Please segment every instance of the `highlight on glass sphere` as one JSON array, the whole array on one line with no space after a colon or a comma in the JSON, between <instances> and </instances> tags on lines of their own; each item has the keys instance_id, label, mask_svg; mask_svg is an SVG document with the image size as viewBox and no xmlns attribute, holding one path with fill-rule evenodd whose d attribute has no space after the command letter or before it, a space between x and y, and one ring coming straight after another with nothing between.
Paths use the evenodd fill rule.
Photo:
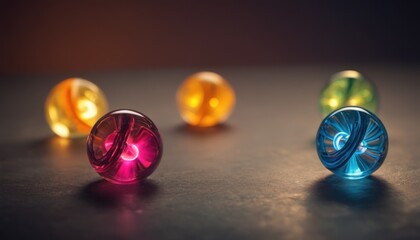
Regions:
<instances>
[{"instance_id":1,"label":"highlight on glass sphere","mask_svg":"<svg viewBox=\"0 0 420 240\"><path fill-rule=\"evenodd\" d=\"M377 113L378 103L378 96L374 85L359 72L352 70L348 70L339 72L333 75L328 83L321 92L319 101L321 114L325 116L335 110L345 106L357 106L362 107L374 113Z\"/></svg>"},{"instance_id":2,"label":"highlight on glass sphere","mask_svg":"<svg viewBox=\"0 0 420 240\"><path fill-rule=\"evenodd\" d=\"M323 165L335 174L344 178L351 179L358 179L367 177L377 170L382 164L386 157L388 149L388 136L385 127L377 116L365 109L358 107L345 107L335 111L326 117L322 122L319 128L316 139L318 155Z\"/></svg>"},{"instance_id":3,"label":"highlight on glass sphere","mask_svg":"<svg viewBox=\"0 0 420 240\"><path fill-rule=\"evenodd\" d=\"M69 78L56 85L50 92L46 100L45 107L46 119L52 131L59 136L65 138L86 136L90 132L91 128L99 118L107 112L108 107L105 95L98 86L87 80L79 78Z\"/></svg>"},{"instance_id":4,"label":"highlight on glass sphere","mask_svg":"<svg viewBox=\"0 0 420 240\"><path fill-rule=\"evenodd\" d=\"M233 89L223 77L213 72L199 72L187 78L179 87L176 98L180 115L190 125L202 127L211 127L223 122L227 119L232 111L235 104L235 94Z\"/></svg>"},{"instance_id":5,"label":"highlight on glass sphere","mask_svg":"<svg viewBox=\"0 0 420 240\"><path fill-rule=\"evenodd\" d=\"M90 162L95 171L105 179L113 183L124 184L136 183L145 179L154 172L158 165L162 156L163 146L161 138L157 128L153 122L145 114L130 110L115 110L102 117L93 127L87 141L87 153Z\"/></svg>"}]
</instances>

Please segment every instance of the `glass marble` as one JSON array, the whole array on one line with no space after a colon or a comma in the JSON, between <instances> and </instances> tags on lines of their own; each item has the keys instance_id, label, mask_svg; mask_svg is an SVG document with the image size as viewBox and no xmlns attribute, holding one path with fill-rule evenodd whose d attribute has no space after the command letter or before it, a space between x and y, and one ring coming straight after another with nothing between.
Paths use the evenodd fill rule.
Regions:
<instances>
[{"instance_id":1,"label":"glass marble","mask_svg":"<svg viewBox=\"0 0 420 240\"><path fill-rule=\"evenodd\" d=\"M104 94L96 85L89 81L79 78L70 78L61 82L51 90L46 100L45 107L46 119L52 131L59 136L64 138L85 136L90 133L91 128L99 118L107 112L107 102Z\"/></svg>"},{"instance_id":2,"label":"glass marble","mask_svg":"<svg viewBox=\"0 0 420 240\"><path fill-rule=\"evenodd\" d=\"M210 72L199 72L189 77L182 83L177 92L177 102L180 115L190 125L202 127L208 127L216 125L226 120L230 114L235 104L235 94L233 89L225 79L216 73Z\"/></svg>"},{"instance_id":3,"label":"glass marble","mask_svg":"<svg viewBox=\"0 0 420 240\"><path fill-rule=\"evenodd\" d=\"M162 155L163 147L162 141L160 135L156 126L148 117L141 113L130 110L117 110L109 113L102 117L93 127L87 141L87 152L90 163L96 172L108 181L119 184L128 184L142 181L152 174L159 164Z\"/></svg>"},{"instance_id":4,"label":"glass marble","mask_svg":"<svg viewBox=\"0 0 420 240\"><path fill-rule=\"evenodd\" d=\"M365 108L374 113L377 113L378 103L378 97L374 85L359 72L351 70L343 71L337 73L332 76L328 84L321 90L319 105L320 103L320 110L323 116L325 116L335 110L345 106L357 106Z\"/></svg>"},{"instance_id":5,"label":"glass marble","mask_svg":"<svg viewBox=\"0 0 420 240\"><path fill-rule=\"evenodd\" d=\"M326 117L322 122L319 128L316 139L318 156L325 167L337 175L349 179L359 179L369 176L381 166L386 157L388 149L388 137L386 129L378 117L369 111L359 107L345 107L335 111Z\"/></svg>"}]
</instances>

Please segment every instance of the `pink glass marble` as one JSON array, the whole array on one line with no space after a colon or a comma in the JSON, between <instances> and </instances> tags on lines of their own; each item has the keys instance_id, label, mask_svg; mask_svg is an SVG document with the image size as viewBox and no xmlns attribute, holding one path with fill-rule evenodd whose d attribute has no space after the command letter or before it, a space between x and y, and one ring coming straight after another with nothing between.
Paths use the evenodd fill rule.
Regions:
<instances>
[{"instance_id":1,"label":"pink glass marble","mask_svg":"<svg viewBox=\"0 0 420 240\"><path fill-rule=\"evenodd\" d=\"M95 171L108 181L119 184L127 184L141 181L148 177L157 167L160 161L162 154L162 141L157 128L151 120L146 116L140 113L130 110L116 110L105 115L95 123L87 140L87 151L90 162Z\"/></svg>"}]
</instances>

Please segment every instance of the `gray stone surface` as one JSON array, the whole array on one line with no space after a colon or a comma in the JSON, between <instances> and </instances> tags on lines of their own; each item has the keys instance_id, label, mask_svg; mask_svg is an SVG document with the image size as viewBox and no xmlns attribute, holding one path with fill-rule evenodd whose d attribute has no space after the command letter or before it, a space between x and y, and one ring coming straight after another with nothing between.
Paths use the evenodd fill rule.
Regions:
<instances>
[{"instance_id":1,"label":"gray stone surface","mask_svg":"<svg viewBox=\"0 0 420 240\"><path fill-rule=\"evenodd\" d=\"M54 137L44 119L44 100L50 89L60 80L74 75L22 76L0 76L0 235L1 239L259 239L420 239L420 149L419 66L384 65L368 66L350 66L363 72L376 83L380 96L380 111L378 115L388 130L390 142L388 156L382 167L369 178L358 181L346 181L336 178L322 166L317 156L314 139L322 118L318 111L317 101L319 92L331 74L349 66L306 66L209 69L219 72L231 82L237 94L237 105L230 119L223 125L208 129L196 129L185 126L178 115L174 99L177 86L189 75L200 69L162 70L151 70L124 72L85 73L76 75L97 83L107 95L111 109L124 108L135 109L148 115L159 127L164 143L164 154L160 166L144 184L131 186L117 186L103 181L91 168L87 158L84 139L68 140Z\"/></svg>"}]
</instances>

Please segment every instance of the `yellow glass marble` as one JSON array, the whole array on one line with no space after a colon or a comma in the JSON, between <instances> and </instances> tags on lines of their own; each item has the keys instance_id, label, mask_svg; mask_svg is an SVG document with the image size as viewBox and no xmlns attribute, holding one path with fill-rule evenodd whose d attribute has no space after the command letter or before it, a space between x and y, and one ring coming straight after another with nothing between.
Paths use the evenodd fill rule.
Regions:
<instances>
[{"instance_id":1,"label":"yellow glass marble","mask_svg":"<svg viewBox=\"0 0 420 240\"><path fill-rule=\"evenodd\" d=\"M335 110L345 106L358 106L369 110L374 113L376 113L378 106L378 97L374 85L359 72L351 70L339 72L333 75L328 83L321 91L319 105L320 103L320 111L324 117Z\"/></svg>"},{"instance_id":2,"label":"yellow glass marble","mask_svg":"<svg viewBox=\"0 0 420 240\"><path fill-rule=\"evenodd\" d=\"M226 120L230 114L235 104L235 94L233 89L225 79L216 73L210 72L199 72L189 77L182 83L177 92L177 103L181 117L190 125L202 127L208 127L216 125Z\"/></svg>"},{"instance_id":3,"label":"yellow glass marble","mask_svg":"<svg viewBox=\"0 0 420 240\"><path fill-rule=\"evenodd\" d=\"M89 134L92 127L100 117L104 115L108 110L106 98L104 94L96 85L89 81L79 78L70 78L61 82L53 88L46 99L45 108L47 122L54 133L61 137L67 138L74 137L80 137Z\"/></svg>"}]
</instances>

